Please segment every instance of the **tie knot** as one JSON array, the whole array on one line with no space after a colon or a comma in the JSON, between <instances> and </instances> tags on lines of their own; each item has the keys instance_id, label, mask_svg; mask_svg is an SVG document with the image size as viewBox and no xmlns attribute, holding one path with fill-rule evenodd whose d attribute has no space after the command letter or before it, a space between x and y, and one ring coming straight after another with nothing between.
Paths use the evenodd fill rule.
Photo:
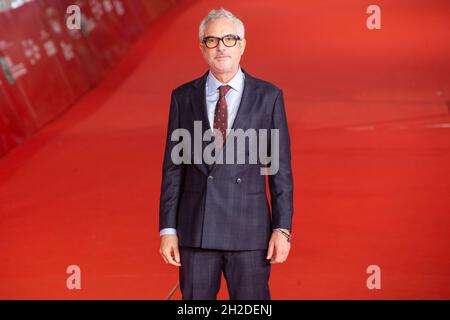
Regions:
<instances>
[{"instance_id":1,"label":"tie knot","mask_svg":"<svg viewBox=\"0 0 450 320\"><path fill-rule=\"evenodd\" d=\"M223 85L219 87L219 91L220 97L222 97L226 95L227 93L231 88L229 85Z\"/></svg>"}]
</instances>

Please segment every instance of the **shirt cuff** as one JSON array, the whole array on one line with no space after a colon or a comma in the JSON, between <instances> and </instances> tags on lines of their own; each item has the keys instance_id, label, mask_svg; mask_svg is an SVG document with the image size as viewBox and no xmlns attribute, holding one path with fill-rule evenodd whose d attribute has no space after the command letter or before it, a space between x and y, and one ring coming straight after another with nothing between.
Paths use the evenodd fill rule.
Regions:
<instances>
[{"instance_id":1,"label":"shirt cuff","mask_svg":"<svg viewBox=\"0 0 450 320\"><path fill-rule=\"evenodd\" d=\"M167 235L175 235L177 234L176 229L172 228L165 228L160 230L160 236Z\"/></svg>"}]
</instances>

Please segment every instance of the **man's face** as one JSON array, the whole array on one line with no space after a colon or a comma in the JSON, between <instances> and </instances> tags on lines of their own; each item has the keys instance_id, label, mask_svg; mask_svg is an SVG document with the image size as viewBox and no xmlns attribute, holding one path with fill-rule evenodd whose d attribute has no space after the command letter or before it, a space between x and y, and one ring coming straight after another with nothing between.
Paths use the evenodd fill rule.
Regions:
<instances>
[{"instance_id":1,"label":"man's face","mask_svg":"<svg viewBox=\"0 0 450 320\"><path fill-rule=\"evenodd\" d=\"M234 47L228 47L224 45L223 41L219 41L218 47L212 49L208 48L204 43L200 43L200 49L207 64L209 65L210 69L217 74L223 74L235 72L238 70L239 64L241 57L244 52L246 43L245 39L237 42ZM205 28L204 37L222 37L228 35L237 35L237 29L233 22L226 18L218 18L220 19L213 20L208 23Z\"/></svg>"}]
</instances>

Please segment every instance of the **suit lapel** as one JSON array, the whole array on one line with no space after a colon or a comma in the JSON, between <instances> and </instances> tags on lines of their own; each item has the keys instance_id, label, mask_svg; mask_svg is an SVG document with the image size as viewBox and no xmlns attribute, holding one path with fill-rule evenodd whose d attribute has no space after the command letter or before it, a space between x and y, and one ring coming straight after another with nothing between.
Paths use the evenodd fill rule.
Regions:
<instances>
[{"instance_id":1,"label":"suit lapel","mask_svg":"<svg viewBox=\"0 0 450 320\"><path fill-rule=\"evenodd\" d=\"M191 92L190 98L191 102L191 106L192 112L194 116L194 121L201 121L202 127L202 138L205 131L210 129L209 126L209 121L207 113L205 92L205 88L208 71L200 78L194 83L194 88ZM201 171L207 176L209 169L207 164L203 163L201 164L196 164ZM203 151L207 143L202 141L202 157L203 155Z\"/></svg>"},{"instance_id":2,"label":"suit lapel","mask_svg":"<svg viewBox=\"0 0 450 320\"><path fill-rule=\"evenodd\" d=\"M245 75L244 87L240 103L237 114L231 129L235 130L239 128L243 128L251 114L256 100L256 86L255 79L244 70L241 68ZM191 106L195 121L202 120L202 136L206 130L211 130L207 113L205 92L205 88L208 72L194 83L194 89L191 94ZM205 174L211 173L214 169L216 164L208 165L204 163L198 166ZM205 147L212 141L202 141L202 154ZM219 151L219 156L223 156L221 154L226 146ZM227 139L226 144L229 143Z\"/></svg>"},{"instance_id":3,"label":"suit lapel","mask_svg":"<svg viewBox=\"0 0 450 320\"><path fill-rule=\"evenodd\" d=\"M246 123L250 115L255 103L256 99L256 85L253 77L248 74L245 70L241 68L245 75L244 88L242 96L236 117L232 126L233 130L243 127Z\"/></svg>"}]
</instances>

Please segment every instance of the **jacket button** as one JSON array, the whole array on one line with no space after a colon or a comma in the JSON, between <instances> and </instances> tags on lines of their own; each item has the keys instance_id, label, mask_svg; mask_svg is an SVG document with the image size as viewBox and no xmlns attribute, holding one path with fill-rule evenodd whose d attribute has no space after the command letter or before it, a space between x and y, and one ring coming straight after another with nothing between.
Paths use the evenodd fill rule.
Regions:
<instances>
[{"instance_id":1,"label":"jacket button","mask_svg":"<svg viewBox=\"0 0 450 320\"><path fill-rule=\"evenodd\" d=\"M242 180L240 179L242 178L237 178L236 181L237 184L240 184Z\"/></svg>"},{"instance_id":2,"label":"jacket button","mask_svg":"<svg viewBox=\"0 0 450 320\"><path fill-rule=\"evenodd\" d=\"M208 180L213 180L214 178L214 177L210 175L209 177L208 175Z\"/></svg>"}]
</instances>

